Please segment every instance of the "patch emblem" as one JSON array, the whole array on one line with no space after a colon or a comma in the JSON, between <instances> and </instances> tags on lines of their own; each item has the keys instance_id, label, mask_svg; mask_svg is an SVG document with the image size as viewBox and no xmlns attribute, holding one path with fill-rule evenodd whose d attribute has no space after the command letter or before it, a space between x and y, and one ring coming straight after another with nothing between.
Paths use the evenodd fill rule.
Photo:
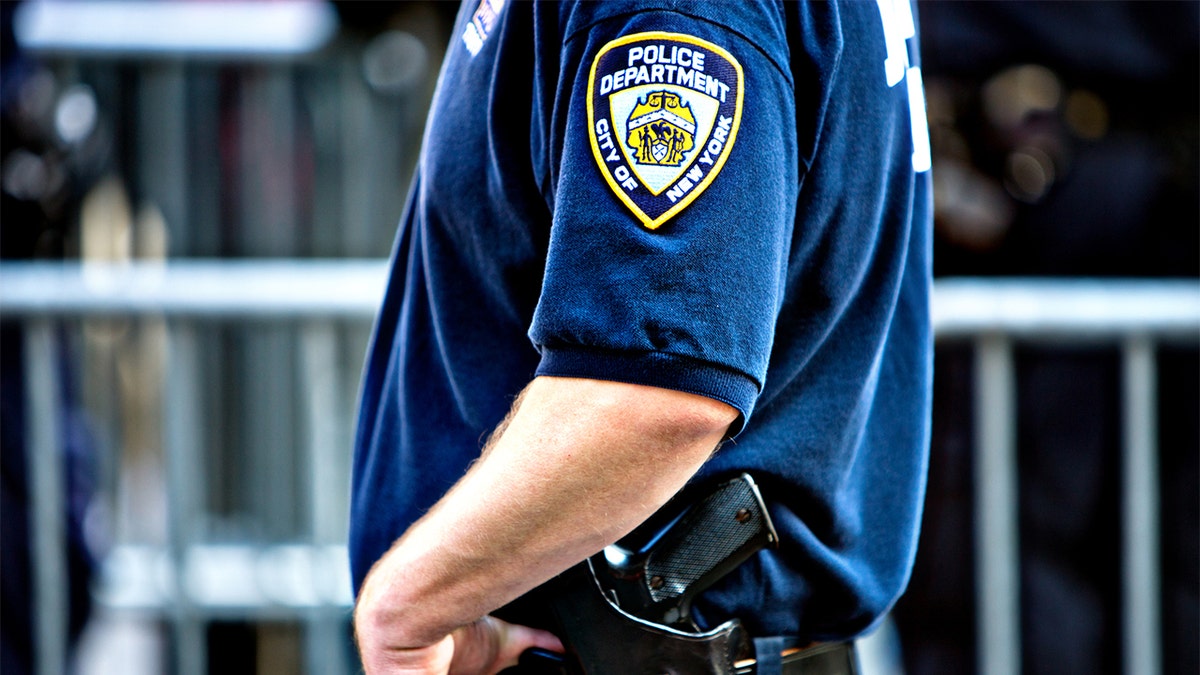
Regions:
<instances>
[{"instance_id":1,"label":"patch emblem","mask_svg":"<svg viewBox=\"0 0 1200 675\"><path fill-rule=\"evenodd\" d=\"M692 36L659 31L625 36L608 43L598 52L591 69L588 85L589 134L596 163L610 188L647 228L654 230L694 201L716 178L733 147L741 119L743 95L743 71L738 61L724 49Z\"/></svg>"}]
</instances>

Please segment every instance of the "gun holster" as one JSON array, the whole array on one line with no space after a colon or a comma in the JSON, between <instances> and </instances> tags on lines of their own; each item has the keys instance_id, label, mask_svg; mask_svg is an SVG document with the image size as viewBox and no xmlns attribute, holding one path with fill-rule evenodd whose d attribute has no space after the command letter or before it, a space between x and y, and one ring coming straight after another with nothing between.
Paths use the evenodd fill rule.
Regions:
<instances>
[{"instance_id":1,"label":"gun holster","mask_svg":"<svg viewBox=\"0 0 1200 675\"><path fill-rule=\"evenodd\" d=\"M569 653L576 662L566 664L567 671L574 674L595 675L732 675L735 661L753 657L753 646L740 621L731 620L705 632L691 633L643 620L624 612L607 598L596 578L590 559L564 572L552 583L554 611L565 636Z\"/></svg>"}]
</instances>

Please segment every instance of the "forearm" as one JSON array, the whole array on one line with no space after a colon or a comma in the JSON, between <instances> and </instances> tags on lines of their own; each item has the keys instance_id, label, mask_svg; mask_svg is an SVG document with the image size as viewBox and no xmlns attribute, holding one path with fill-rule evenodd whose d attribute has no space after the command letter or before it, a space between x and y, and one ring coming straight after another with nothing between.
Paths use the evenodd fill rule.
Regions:
<instances>
[{"instance_id":1,"label":"forearm","mask_svg":"<svg viewBox=\"0 0 1200 675\"><path fill-rule=\"evenodd\" d=\"M464 478L375 565L360 594L359 630L385 631L394 648L425 646L512 600L624 535L660 507L689 479L717 446L736 413L731 407L702 397L666 390L590 380L540 378L529 386L508 424Z\"/></svg>"}]
</instances>

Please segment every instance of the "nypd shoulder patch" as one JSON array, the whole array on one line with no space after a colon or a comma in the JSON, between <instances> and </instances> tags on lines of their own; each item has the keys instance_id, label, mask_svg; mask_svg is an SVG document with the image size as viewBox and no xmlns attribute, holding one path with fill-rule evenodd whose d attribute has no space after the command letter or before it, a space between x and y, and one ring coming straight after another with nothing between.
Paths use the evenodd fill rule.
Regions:
<instances>
[{"instance_id":1,"label":"nypd shoulder patch","mask_svg":"<svg viewBox=\"0 0 1200 675\"><path fill-rule=\"evenodd\" d=\"M621 37L606 44L598 53L590 71L587 100L591 146L599 169L612 191L647 228L654 230L684 209L708 188L723 167L737 136L743 105L743 74L741 65L727 50L690 35L661 32L647 32Z\"/></svg>"}]
</instances>

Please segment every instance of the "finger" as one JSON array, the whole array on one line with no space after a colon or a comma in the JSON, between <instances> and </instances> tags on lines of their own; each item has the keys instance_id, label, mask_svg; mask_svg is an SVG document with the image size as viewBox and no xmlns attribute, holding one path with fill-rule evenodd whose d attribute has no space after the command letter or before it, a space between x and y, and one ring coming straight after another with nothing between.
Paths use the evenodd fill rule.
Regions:
<instances>
[{"instance_id":1,"label":"finger","mask_svg":"<svg viewBox=\"0 0 1200 675\"><path fill-rule=\"evenodd\" d=\"M560 641L548 632L508 623L493 617L488 616L454 632L455 650L452 673L483 673L492 674L517 664L520 654L531 646L561 652L563 647Z\"/></svg>"},{"instance_id":2,"label":"finger","mask_svg":"<svg viewBox=\"0 0 1200 675\"><path fill-rule=\"evenodd\" d=\"M529 648L540 648L559 653L565 652L562 642L552 633L520 625L510 624L497 620L502 625L505 634L500 643L501 649L499 656L505 663L505 668L516 664L521 654Z\"/></svg>"}]
</instances>

